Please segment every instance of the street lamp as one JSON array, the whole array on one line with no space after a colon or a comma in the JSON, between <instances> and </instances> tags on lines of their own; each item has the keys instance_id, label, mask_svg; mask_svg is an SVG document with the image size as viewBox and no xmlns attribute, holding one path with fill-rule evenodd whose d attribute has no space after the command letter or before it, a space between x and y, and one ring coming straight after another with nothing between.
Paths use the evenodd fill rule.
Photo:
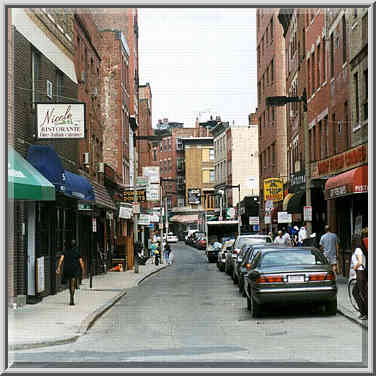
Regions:
<instances>
[{"instance_id":1,"label":"street lamp","mask_svg":"<svg viewBox=\"0 0 376 376\"><path fill-rule=\"evenodd\" d=\"M303 114L304 136L304 150L305 166L306 188L306 206L311 207L311 192L310 188L311 184L310 161L309 162L310 154L309 135L308 131L307 108L307 99L306 90L304 87L303 93L301 97L290 97L282 96L266 97L266 106L283 106L288 103L299 102L303 103L304 116ZM307 221L307 230L312 234L312 220Z\"/></svg>"}]
</instances>

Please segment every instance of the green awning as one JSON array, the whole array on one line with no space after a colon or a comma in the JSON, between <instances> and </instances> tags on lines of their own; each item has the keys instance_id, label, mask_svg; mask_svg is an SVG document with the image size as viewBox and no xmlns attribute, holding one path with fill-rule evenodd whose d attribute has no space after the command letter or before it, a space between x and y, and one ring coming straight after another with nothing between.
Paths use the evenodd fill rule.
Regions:
<instances>
[{"instance_id":1,"label":"green awning","mask_svg":"<svg viewBox=\"0 0 376 376\"><path fill-rule=\"evenodd\" d=\"M8 148L8 199L42 201L55 201L55 187L43 176L27 161L16 151L10 145Z\"/></svg>"}]
</instances>

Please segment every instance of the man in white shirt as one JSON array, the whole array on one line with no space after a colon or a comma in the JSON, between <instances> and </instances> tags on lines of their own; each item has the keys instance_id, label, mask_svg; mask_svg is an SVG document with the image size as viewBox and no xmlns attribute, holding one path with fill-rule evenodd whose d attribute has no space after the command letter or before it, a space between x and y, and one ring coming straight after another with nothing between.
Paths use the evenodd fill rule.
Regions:
<instances>
[{"instance_id":1,"label":"man in white shirt","mask_svg":"<svg viewBox=\"0 0 376 376\"><path fill-rule=\"evenodd\" d=\"M279 230L275 239L274 238L274 243L282 245L286 244L285 243L285 241L282 236L282 232L283 231Z\"/></svg>"},{"instance_id":2,"label":"man in white shirt","mask_svg":"<svg viewBox=\"0 0 376 376\"><path fill-rule=\"evenodd\" d=\"M305 239L308 239L308 232L306 228L306 224L304 224L300 229L298 235L298 244L299 246L303 246L303 243Z\"/></svg>"},{"instance_id":3,"label":"man in white shirt","mask_svg":"<svg viewBox=\"0 0 376 376\"><path fill-rule=\"evenodd\" d=\"M284 241L284 245L289 246L291 246L291 239L289 234L286 229L287 228L283 228L282 231L283 233L282 238Z\"/></svg>"}]
</instances>

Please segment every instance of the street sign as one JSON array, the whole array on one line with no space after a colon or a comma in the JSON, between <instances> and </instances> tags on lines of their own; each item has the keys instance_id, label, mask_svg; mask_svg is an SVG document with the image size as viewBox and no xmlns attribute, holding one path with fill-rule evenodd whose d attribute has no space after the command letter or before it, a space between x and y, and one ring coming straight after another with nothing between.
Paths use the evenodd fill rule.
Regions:
<instances>
[{"instance_id":1,"label":"street sign","mask_svg":"<svg viewBox=\"0 0 376 376\"><path fill-rule=\"evenodd\" d=\"M278 212L278 223L292 223L292 215L286 212Z\"/></svg>"},{"instance_id":2,"label":"street sign","mask_svg":"<svg viewBox=\"0 0 376 376\"><path fill-rule=\"evenodd\" d=\"M304 221L312 221L312 206L304 206Z\"/></svg>"}]
</instances>

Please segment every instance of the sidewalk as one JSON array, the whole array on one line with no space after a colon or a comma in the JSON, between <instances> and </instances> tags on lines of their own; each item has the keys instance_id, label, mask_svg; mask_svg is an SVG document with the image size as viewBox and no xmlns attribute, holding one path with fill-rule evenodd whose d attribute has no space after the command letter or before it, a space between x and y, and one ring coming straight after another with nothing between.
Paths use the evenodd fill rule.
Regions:
<instances>
[{"instance_id":1,"label":"sidewalk","mask_svg":"<svg viewBox=\"0 0 376 376\"><path fill-rule=\"evenodd\" d=\"M133 269L122 272L108 272L102 275L93 276L91 290L89 286L89 279L85 279L75 294L75 306L69 306L69 290L67 289L56 294L45 297L40 303L8 310L8 345L9 351L49 346L73 342L86 332L100 316L126 294L127 290L136 286L147 277L169 266L165 264L153 265L150 258L144 266L139 265L139 273L135 273Z\"/></svg>"},{"instance_id":2,"label":"sidewalk","mask_svg":"<svg viewBox=\"0 0 376 376\"><path fill-rule=\"evenodd\" d=\"M348 279L340 275L341 276L337 276L337 286L338 290L337 295L337 308L339 313L343 315L356 322L362 326L368 329L368 320L361 320L358 318L359 312L354 309L350 303L347 288L347 283Z\"/></svg>"}]
</instances>

